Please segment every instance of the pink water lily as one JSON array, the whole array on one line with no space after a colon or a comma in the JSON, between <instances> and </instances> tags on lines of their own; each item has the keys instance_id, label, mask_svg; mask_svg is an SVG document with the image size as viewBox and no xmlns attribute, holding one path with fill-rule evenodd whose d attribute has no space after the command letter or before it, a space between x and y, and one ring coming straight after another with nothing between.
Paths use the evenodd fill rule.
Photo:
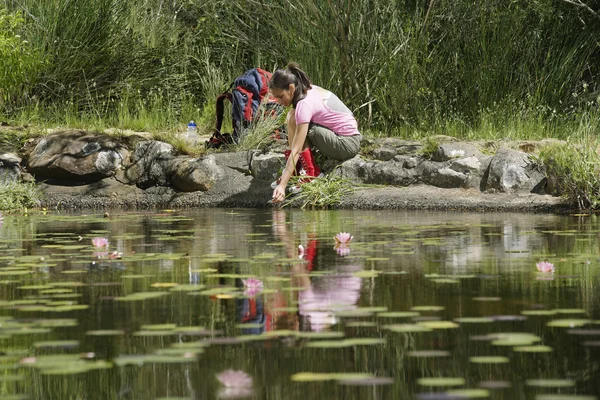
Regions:
<instances>
[{"instance_id":1,"label":"pink water lily","mask_svg":"<svg viewBox=\"0 0 600 400\"><path fill-rule=\"evenodd\" d=\"M343 257L349 255L351 251L349 246L343 243L337 243L334 247L335 250L338 255Z\"/></svg>"},{"instance_id":2,"label":"pink water lily","mask_svg":"<svg viewBox=\"0 0 600 400\"><path fill-rule=\"evenodd\" d=\"M95 237L93 238L92 239L92 245L97 248L107 248L109 245L109 241L107 238L101 237Z\"/></svg>"},{"instance_id":3,"label":"pink water lily","mask_svg":"<svg viewBox=\"0 0 600 400\"><path fill-rule=\"evenodd\" d=\"M229 369L222 372L216 375L217 380L225 387L252 387L253 383L252 377L245 372L240 370Z\"/></svg>"},{"instance_id":4,"label":"pink water lily","mask_svg":"<svg viewBox=\"0 0 600 400\"><path fill-rule=\"evenodd\" d=\"M217 380L220 382L222 386L218 393L218 397L230 399L237 398L245 398L253 395L253 378L244 371L230 369L222 372L216 375Z\"/></svg>"},{"instance_id":5,"label":"pink water lily","mask_svg":"<svg viewBox=\"0 0 600 400\"><path fill-rule=\"evenodd\" d=\"M539 272L546 273L554 273L555 269L554 265L552 263L544 261L543 261L536 264L536 267Z\"/></svg>"},{"instance_id":6,"label":"pink water lily","mask_svg":"<svg viewBox=\"0 0 600 400\"><path fill-rule=\"evenodd\" d=\"M348 244L353 238L354 237L349 234L351 233L341 232L334 237L336 243Z\"/></svg>"},{"instance_id":7,"label":"pink water lily","mask_svg":"<svg viewBox=\"0 0 600 400\"><path fill-rule=\"evenodd\" d=\"M253 297L255 296L263 290L263 283L261 280L254 278L249 278L247 279L242 279L245 289L244 293L246 296Z\"/></svg>"}]
</instances>

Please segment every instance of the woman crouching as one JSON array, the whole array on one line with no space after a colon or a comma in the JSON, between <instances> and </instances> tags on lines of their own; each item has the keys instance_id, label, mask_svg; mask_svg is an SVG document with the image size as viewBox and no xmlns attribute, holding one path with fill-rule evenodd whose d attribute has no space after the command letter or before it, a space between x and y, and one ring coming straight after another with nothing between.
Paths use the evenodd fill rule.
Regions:
<instances>
[{"instance_id":1,"label":"woman crouching","mask_svg":"<svg viewBox=\"0 0 600 400\"><path fill-rule=\"evenodd\" d=\"M286 164L281 177L271 185L274 189L272 200L275 204L281 202L285 199L285 190L290 179L296 173L307 176L300 183L305 182L320 174L320 169L315 163L310 147L316 148L327 157L334 160L342 161L352 158L358 154L360 147L361 135L357 128L357 122L352 113L336 95L327 90L312 84L306 73L295 63L289 63L286 68L274 72L269 83L269 89L272 96L284 107L293 106L293 111L288 112L287 121L287 130L290 149L286 153ZM289 189L293 194L301 190L298 185Z\"/></svg>"}]
</instances>

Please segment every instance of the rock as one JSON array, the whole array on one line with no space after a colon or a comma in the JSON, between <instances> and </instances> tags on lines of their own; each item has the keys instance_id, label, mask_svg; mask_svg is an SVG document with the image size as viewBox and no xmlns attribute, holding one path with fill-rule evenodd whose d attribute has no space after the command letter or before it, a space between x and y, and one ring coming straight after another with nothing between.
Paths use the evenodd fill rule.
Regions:
<instances>
[{"instance_id":1,"label":"rock","mask_svg":"<svg viewBox=\"0 0 600 400\"><path fill-rule=\"evenodd\" d=\"M6 183L15 182L19 181L21 176L21 169L20 165L22 160L16 153L7 151L0 151L0 184Z\"/></svg>"},{"instance_id":2,"label":"rock","mask_svg":"<svg viewBox=\"0 0 600 400\"><path fill-rule=\"evenodd\" d=\"M170 168L170 180L174 188L179 191L185 192L204 191L208 191L215 182L223 173L222 168L217 166L214 156L210 155L196 159L191 159L187 157L178 157L174 159Z\"/></svg>"},{"instance_id":3,"label":"rock","mask_svg":"<svg viewBox=\"0 0 600 400\"><path fill-rule=\"evenodd\" d=\"M463 142L447 142L439 145L437 149L432 155L432 161L442 162L447 161L458 158L475 157L479 158L483 156L481 152L478 148L471 144Z\"/></svg>"},{"instance_id":4,"label":"rock","mask_svg":"<svg viewBox=\"0 0 600 400\"><path fill-rule=\"evenodd\" d=\"M405 159L410 159L410 157L399 158L388 161L364 161L359 155L343 163L333 172L345 178L355 183L374 184L383 184L405 186L415 183L418 179L418 171L415 169L410 169L404 168Z\"/></svg>"},{"instance_id":5,"label":"rock","mask_svg":"<svg viewBox=\"0 0 600 400\"><path fill-rule=\"evenodd\" d=\"M331 173L337 176L339 176L348 180L355 183L365 183L365 172L367 168L367 163L358 155L337 165L337 168L333 169Z\"/></svg>"},{"instance_id":6,"label":"rock","mask_svg":"<svg viewBox=\"0 0 600 400\"><path fill-rule=\"evenodd\" d=\"M175 157L176 151L172 145L158 141L144 141L137 144L131 157L131 163L125 170L124 177L127 182L135 185L141 188L147 188L153 186L169 186L169 171L170 161Z\"/></svg>"},{"instance_id":7,"label":"rock","mask_svg":"<svg viewBox=\"0 0 600 400\"><path fill-rule=\"evenodd\" d=\"M503 147L493 157L490 162L487 180L485 186L485 190L496 190L502 192L525 192L540 191L546 180L545 171L541 168L533 163L528 154Z\"/></svg>"},{"instance_id":8,"label":"rock","mask_svg":"<svg viewBox=\"0 0 600 400\"><path fill-rule=\"evenodd\" d=\"M374 150L372 155L374 159L384 161L388 161L394 158L397 154L397 153L396 149L391 148L387 147L382 147L384 148L379 148Z\"/></svg>"},{"instance_id":9,"label":"rock","mask_svg":"<svg viewBox=\"0 0 600 400\"><path fill-rule=\"evenodd\" d=\"M366 178L364 183L373 184L385 184L399 186L408 186L418 181L418 171L413 168L410 169L404 168L404 162L399 162L394 160L386 162L376 162L370 163L369 168L365 172Z\"/></svg>"},{"instance_id":10,"label":"rock","mask_svg":"<svg viewBox=\"0 0 600 400\"><path fill-rule=\"evenodd\" d=\"M422 183L442 188L458 188L465 187L469 177L467 174L454 170L448 162L424 161L420 166Z\"/></svg>"},{"instance_id":11,"label":"rock","mask_svg":"<svg viewBox=\"0 0 600 400\"><path fill-rule=\"evenodd\" d=\"M116 174L129 160L129 151L113 138L107 135L83 131L60 131L35 140L29 145L24 157L25 165L28 171L38 178L47 179L59 179L81 182L88 182L97 181Z\"/></svg>"},{"instance_id":12,"label":"rock","mask_svg":"<svg viewBox=\"0 0 600 400\"><path fill-rule=\"evenodd\" d=\"M284 154L268 153L266 154L257 154L252 157L250 168L252 175L256 178L266 180L272 180L276 178L278 171L284 167L286 161Z\"/></svg>"},{"instance_id":13,"label":"rock","mask_svg":"<svg viewBox=\"0 0 600 400\"><path fill-rule=\"evenodd\" d=\"M483 157L483 161L476 157L469 157L458 159L451 161L450 168L455 171L461 173L467 177L462 187L466 188L479 188L481 184L481 180L490 163L491 157Z\"/></svg>"}]
</instances>

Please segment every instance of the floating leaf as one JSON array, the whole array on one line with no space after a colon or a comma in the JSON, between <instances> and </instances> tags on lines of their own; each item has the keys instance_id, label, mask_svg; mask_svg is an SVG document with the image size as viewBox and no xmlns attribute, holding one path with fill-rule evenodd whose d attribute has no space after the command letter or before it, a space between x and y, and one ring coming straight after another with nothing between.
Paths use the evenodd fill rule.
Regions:
<instances>
[{"instance_id":1,"label":"floating leaf","mask_svg":"<svg viewBox=\"0 0 600 400\"><path fill-rule=\"evenodd\" d=\"M321 341L311 342L306 345L307 347L320 348L340 348L357 346L362 345L379 345L385 343L385 339L375 338L356 338L352 339L333 341L329 341L325 340Z\"/></svg>"},{"instance_id":2,"label":"floating leaf","mask_svg":"<svg viewBox=\"0 0 600 400\"><path fill-rule=\"evenodd\" d=\"M569 328L580 327L589 324L593 323L592 322L591 320L583 319L556 319L558 320L553 320L547 323L546 325L550 327L556 327Z\"/></svg>"},{"instance_id":3,"label":"floating leaf","mask_svg":"<svg viewBox=\"0 0 600 400\"><path fill-rule=\"evenodd\" d=\"M509 358L500 356L478 356L474 357L470 357L469 360L470 362L478 364L494 364L507 363L510 361Z\"/></svg>"},{"instance_id":4,"label":"floating leaf","mask_svg":"<svg viewBox=\"0 0 600 400\"><path fill-rule=\"evenodd\" d=\"M441 306L415 306L410 308L410 310L414 311L425 312L436 312L440 311L445 310L445 307Z\"/></svg>"},{"instance_id":5,"label":"floating leaf","mask_svg":"<svg viewBox=\"0 0 600 400\"><path fill-rule=\"evenodd\" d=\"M450 352L449 351L439 350L422 350L420 351L412 351L408 353L409 358L410 357L422 358L439 357L446 357L450 356Z\"/></svg>"},{"instance_id":6,"label":"floating leaf","mask_svg":"<svg viewBox=\"0 0 600 400\"><path fill-rule=\"evenodd\" d=\"M336 380L342 380L346 381L353 380L360 380L374 378L374 376L370 374L364 373L320 373L304 372L300 372L295 374L291 376L291 381L302 382L318 382Z\"/></svg>"},{"instance_id":7,"label":"floating leaf","mask_svg":"<svg viewBox=\"0 0 600 400\"><path fill-rule=\"evenodd\" d=\"M114 298L117 301L140 301L157 298L169 294L169 292L165 292L157 291L155 292L139 292L127 295L128 296Z\"/></svg>"},{"instance_id":8,"label":"floating leaf","mask_svg":"<svg viewBox=\"0 0 600 400\"><path fill-rule=\"evenodd\" d=\"M464 399L481 398L486 398L490 396L490 391L486 389L463 389L459 390L449 390L445 393L450 396L450 398Z\"/></svg>"},{"instance_id":9,"label":"floating leaf","mask_svg":"<svg viewBox=\"0 0 600 400\"><path fill-rule=\"evenodd\" d=\"M598 400L597 396L589 395L583 395L561 394L539 394L535 396L535 400Z\"/></svg>"},{"instance_id":10,"label":"floating leaf","mask_svg":"<svg viewBox=\"0 0 600 400\"><path fill-rule=\"evenodd\" d=\"M128 355L116 357L113 361L115 365L120 367L128 365L139 366L146 364L160 364L183 363L187 363L196 362L196 357L192 355L188 356L180 356L158 355Z\"/></svg>"},{"instance_id":11,"label":"floating leaf","mask_svg":"<svg viewBox=\"0 0 600 400\"><path fill-rule=\"evenodd\" d=\"M126 333L122 330L94 330L90 331L87 331L86 334L92 336L119 336L124 334Z\"/></svg>"},{"instance_id":12,"label":"floating leaf","mask_svg":"<svg viewBox=\"0 0 600 400\"><path fill-rule=\"evenodd\" d=\"M55 341L44 341L36 342L34 343L34 347L39 348L75 348L79 346L79 341L75 340L59 340Z\"/></svg>"},{"instance_id":13,"label":"floating leaf","mask_svg":"<svg viewBox=\"0 0 600 400\"><path fill-rule=\"evenodd\" d=\"M540 353L551 352L553 351L552 347L547 346L543 345L538 345L534 346L518 346L513 348L513 351L517 352L534 353Z\"/></svg>"},{"instance_id":14,"label":"floating leaf","mask_svg":"<svg viewBox=\"0 0 600 400\"><path fill-rule=\"evenodd\" d=\"M385 312L379 313L378 312L377 317L386 318L407 318L419 316L421 314L418 312L412 311L393 311L391 312Z\"/></svg>"},{"instance_id":15,"label":"floating leaf","mask_svg":"<svg viewBox=\"0 0 600 400\"><path fill-rule=\"evenodd\" d=\"M557 312L554 310L523 310L522 312L521 310L521 315L530 316L551 316L556 315Z\"/></svg>"},{"instance_id":16,"label":"floating leaf","mask_svg":"<svg viewBox=\"0 0 600 400\"><path fill-rule=\"evenodd\" d=\"M395 324L391 325L386 325L382 327L393 332L401 333L424 332L430 332L434 329L416 324Z\"/></svg>"},{"instance_id":17,"label":"floating leaf","mask_svg":"<svg viewBox=\"0 0 600 400\"><path fill-rule=\"evenodd\" d=\"M575 386L576 381L565 379L529 379L524 383L528 386L541 387L562 388L571 387Z\"/></svg>"},{"instance_id":18,"label":"floating leaf","mask_svg":"<svg viewBox=\"0 0 600 400\"><path fill-rule=\"evenodd\" d=\"M437 387L444 386L460 386L465 384L465 379L458 377L433 377L429 378L421 378L417 380L417 384L424 386L433 386Z\"/></svg>"},{"instance_id":19,"label":"floating leaf","mask_svg":"<svg viewBox=\"0 0 600 400\"><path fill-rule=\"evenodd\" d=\"M459 318L455 318L454 321L462 324L463 323L490 323L495 321L491 318L487 317L461 317Z\"/></svg>"},{"instance_id":20,"label":"floating leaf","mask_svg":"<svg viewBox=\"0 0 600 400\"><path fill-rule=\"evenodd\" d=\"M436 330L437 329L452 329L457 328L461 325L455 323L451 321L419 321L421 322L417 322L417 325Z\"/></svg>"}]
</instances>

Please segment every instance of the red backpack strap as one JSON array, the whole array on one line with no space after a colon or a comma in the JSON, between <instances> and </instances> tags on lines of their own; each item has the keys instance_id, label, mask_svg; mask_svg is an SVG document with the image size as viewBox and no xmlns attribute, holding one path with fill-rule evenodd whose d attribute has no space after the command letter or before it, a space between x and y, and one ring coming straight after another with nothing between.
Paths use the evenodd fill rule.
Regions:
<instances>
[{"instance_id":1,"label":"red backpack strap","mask_svg":"<svg viewBox=\"0 0 600 400\"><path fill-rule=\"evenodd\" d=\"M268 84L272 76L272 73L267 71L260 68L256 68L256 69L259 74L261 78L262 84L260 92L261 100L268 92Z\"/></svg>"},{"instance_id":2,"label":"red backpack strap","mask_svg":"<svg viewBox=\"0 0 600 400\"><path fill-rule=\"evenodd\" d=\"M222 126L224 111L224 100L227 99L231 102L232 100L232 94L228 91L223 93L217 97L216 106L216 121L215 132L220 133Z\"/></svg>"},{"instance_id":3,"label":"red backpack strap","mask_svg":"<svg viewBox=\"0 0 600 400\"><path fill-rule=\"evenodd\" d=\"M247 90L243 87L239 85L236 89L240 92L246 95L247 101L246 103L243 111L244 115L244 119L247 121L252 121L253 117L252 100L253 96L252 92L251 92Z\"/></svg>"}]
</instances>

